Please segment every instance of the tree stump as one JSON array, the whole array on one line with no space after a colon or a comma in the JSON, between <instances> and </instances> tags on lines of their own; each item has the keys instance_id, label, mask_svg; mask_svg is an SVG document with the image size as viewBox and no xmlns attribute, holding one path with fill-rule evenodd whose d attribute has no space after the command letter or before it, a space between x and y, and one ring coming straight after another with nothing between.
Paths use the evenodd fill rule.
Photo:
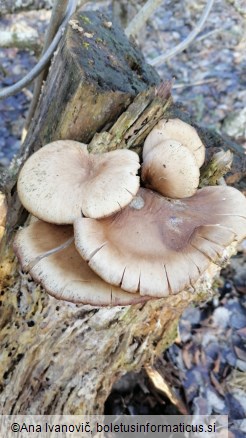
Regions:
<instances>
[{"instance_id":1,"label":"tree stump","mask_svg":"<svg viewBox=\"0 0 246 438\"><path fill-rule=\"evenodd\" d=\"M59 139L73 139L90 143L90 150L95 153L122 147L134 148L140 152L143 139L151 128L162 116L170 103L169 84L156 89L159 79L151 67L147 66L137 48L125 38L123 31L112 24L109 18L100 13L85 13L78 12L70 21L66 32L53 61L37 110L20 155L10 169L1 179L1 188L5 193L8 205L8 213L5 235L2 240L1 249L0 283L1 297L0 341L1 349L0 376L0 414L103 414L104 403L114 382L127 371L138 370L174 341L179 316L190 303L197 303L207 298L210 292L214 276L219 267L212 264L205 274L198 281L194 290L188 290L164 299L153 300L146 303L123 307L101 308L74 304L52 298L26 274L21 272L12 250L12 241L17 227L23 225L26 217L16 195L15 183L18 170L28 156L46 143ZM228 258L232 250L231 246L228 250Z\"/></svg>"}]
</instances>

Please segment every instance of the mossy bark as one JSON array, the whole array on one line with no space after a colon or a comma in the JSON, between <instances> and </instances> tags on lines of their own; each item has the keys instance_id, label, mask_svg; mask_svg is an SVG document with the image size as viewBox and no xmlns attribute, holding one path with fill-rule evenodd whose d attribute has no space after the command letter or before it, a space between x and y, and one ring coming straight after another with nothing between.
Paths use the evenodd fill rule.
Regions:
<instances>
[{"instance_id":1,"label":"mossy bark","mask_svg":"<svg viewBox=\"0 0 246 438\"><path fill-rule=\"evenodd\" d=\"M113 24L109 17L99 12L78 12L70 21L64 38L59 49L52 62L52 73L44 91L40 104L38 114L34 119L23 147L31 152L36 150L41 146L57 138L61 139L68 138L88 143L96 132L113 123L117 117L129 104L135 95L150 85L158 84L159 78L153 69L145 63L143 57L136 47L128 41L122 29L118 26Z\"/></svg>"},{"instance_id":2,"label":"mossy bark","mask_svg":"<svg viewBox=\"0 0 246 438\"><path fill-rule=\"evenodd\" d=\"M143 140L151 128L165 113L170 103L170 84L155 87L159 80L155 73L146 65L137 49L128 42L120 29L114 27L108 17L96 13L86 15L79 13L72 20L54 60L33 122L20 155L1 181L8 203L8 214L5 235L2 240L0 274L1 305L0 332L1 359L0 364L0 414L83 414L102 413L105 401L115 380L127 371L138 370L174 341L179 316L190 303L199 303L209 296L214 275L220 269L212 264L204 276L200 278L194 290L184 291L177 295L132 306L107 308L102 309L59 301L51 297L26 274L21 272L12 250L12 242L16 227L24 224L25 216L17 198L15 185L18 169L29 155L47 142L62 138L67 138L84 141L92 140L89 148L94 152L126 147L135 149L140 153ZM101 130L105 132L93 136Z\"/></svg>"}]
</instances>

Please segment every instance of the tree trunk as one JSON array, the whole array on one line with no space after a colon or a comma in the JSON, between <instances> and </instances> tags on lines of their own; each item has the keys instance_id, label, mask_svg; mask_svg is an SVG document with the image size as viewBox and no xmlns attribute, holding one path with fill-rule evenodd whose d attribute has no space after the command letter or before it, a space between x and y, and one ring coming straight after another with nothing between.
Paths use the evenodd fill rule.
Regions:
<instances>
[{"instance_id":1,"label":"tree trunk","mask_svg":"<svg viewBox=\"0 0 246 438\"><path fill-rule=\"evenodd\" d=\"M0 281L1 299L0 341L1 349L0 376L1 383L0 414L101 414L112 385L121 375L130 370L139 370L144 363L148 362L174 341L179 316L190 303L197 303L207 298L215 275L220 268L212 264L206 273L199 279L194 290L188 290L164 299L153 300L144 304L103 308L74 304L52 298L26 274L21 272L13 253L12 244L15 228L24 224L25 216L16 195L15 183L19 168L28 156L46 143L58 139L73 139L90 143L90 149L93 153L125 147L132 148L140 152L143 140L151 128L163 115L170 103L170 84L157 87L159 80L152 68L147 66L138 50L128 41L119 27L112 24L109 18L101 14L79 12L72 19L57 53L54 58L40 102L20 155L8 172L1 176L1 189L5 192L8 204L8 214L5 234L2 240L1 251ZM227 248L229 256L233 248ZM5 219L0 224L5 227ZM101 134L93 135L103 130Z\"/></svg>"}]
</instances>

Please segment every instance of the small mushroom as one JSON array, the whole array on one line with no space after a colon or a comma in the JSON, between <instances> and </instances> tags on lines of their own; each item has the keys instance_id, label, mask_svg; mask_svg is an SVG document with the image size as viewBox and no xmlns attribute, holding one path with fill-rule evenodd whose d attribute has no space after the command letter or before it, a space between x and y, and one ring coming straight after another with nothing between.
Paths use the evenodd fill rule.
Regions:
<instances>
[{"instance_id":1,"label":"small mushroom","mask_svg":"<svg viewBox=\"0 0 246 438\"><path fill-rule=\"evenodd\" d=\"M89 154L85 144L69 140L61 140L46 145L31 156L24 165L20 173L17 186L19 198L26 209L35 216L47 222L59 224L70 224L82 214L93 218L99 218L107 216L125 207L132 199L139 189L139 178L136 174L139 168L139 158L135 152L127 150L118 150L102 154Z\"/></svg>"},{"instance_id":2,"label":"small mushroom","mask_svg":"<svg viewBox=\"0 0 246 438\"><path fill-rule=\"evenodd\" d=\"M185 147L180 143L174 140L169 139L161 142L147 153L144 159L141 169L141 177L145 186L152 189L165 196L173 198L183 198L191 196L195 193L199 184L199 180L200 172L195 158L188 148Z\"/></svg>"},{"instance_id":3,"label":"small mushroom","mask_svg":"<svg viewBox=\"0 0 246 438\"><path fill-rule=\"evenodd\" d=\"M134 295L128 293L118 288L106 283L93 272L79 254L76 249L73 242L73 230L72 226L58 226L53 224L49 224L39 220L36 220L27 227L17 232L14 243L14 249L24 271L29 272L33 279L42 285L48 293L58 299L97 306L110 306L134 304L145 301L151 297L142 297L138 294Z\"/></svg>"},{"instance_id":4,"label":"small mushroom","mask_svg":"<svg viewBox=\"0 0 246 438\"><path fill-rule=\"evenodd\" d=\"M132 293L138 292L142 295L149 295L155 297L164 297L171 293L177 293L186 287L194 284L202 273L208 268L211 262L216 262L224 256L226 247L234 241L241 240L246 234L246 200L240 192L233 188L220 186L218 187L207 187L198 191L193 197L177 200L167 199L158 194L147 189L140 188L137 197L125 209L110 217L100 220L96 220L88 218L80 218L76 220L74 225L75 235L75 245L82 256L96 273L106 281Z\"/></svg>"},{"instance_id":5,"label":"small mushroom","mask_svg":"<svg viewBox=\"0 0 246 438\"><path fill-rule=\"evenodd\" d=\"M195 156L196 161L199 168L203 165L205 158L205 148L202 142L195 129L195 128L179 119L164 119L160 120L147 137L144 144L143 151L143 158L144 160L149 151L162 141L170 139L176 140L189 149L191 153Z\"/></svg>"}]
</instances>

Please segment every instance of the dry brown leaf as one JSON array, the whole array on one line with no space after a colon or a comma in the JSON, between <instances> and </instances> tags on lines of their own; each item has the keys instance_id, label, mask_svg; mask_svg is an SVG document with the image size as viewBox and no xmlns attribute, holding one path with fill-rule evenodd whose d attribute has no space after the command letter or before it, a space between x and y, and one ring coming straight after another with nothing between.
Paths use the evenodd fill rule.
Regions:
<instances>
[{"instance_id":1,"label":"dry brown leaf","mask_svg":"<svg viewBox=\"0 0 246 438\"><path fill-rule=\"evenodd\" d=\"M224 397L225 393L224 394L224 390L222 386L217 379L212 371L211 370L210 375L211 382L219 394Z\"/></svg>"},{"instance_id":2,"label":"dry brown leaf","mask_svg":"<svg viewBox=\"0 0 246 438\"><path fill-rule=\"evenodd\" d=\"M185 348L184 350L183 348L182 355L183 361L185 365L185 366L187 369L191 369L192 367L192 357L189 351Z\"/></svg>"},{"instance_id":3,"label":"dry brown leaf","mask_svg":"<svg viewBox=\"0 0 246 438\"><path fill-rule=\"evenodd\" d=\"M236 346L234 346L234 350L238 358L241 359L241 360L246 362L246 352L238 347Z\"/></svg>"},{"instance_id":4,"label":"dry brown leaf","mask_svg":"<svg viewBox=\"0 0 246 438\"><path fill-rule=\"evenodd\" d=\"M214 363L213 370L214 373L219 373L221 360L221 356L220 353Z\"/></svg>"}]
</instances>

